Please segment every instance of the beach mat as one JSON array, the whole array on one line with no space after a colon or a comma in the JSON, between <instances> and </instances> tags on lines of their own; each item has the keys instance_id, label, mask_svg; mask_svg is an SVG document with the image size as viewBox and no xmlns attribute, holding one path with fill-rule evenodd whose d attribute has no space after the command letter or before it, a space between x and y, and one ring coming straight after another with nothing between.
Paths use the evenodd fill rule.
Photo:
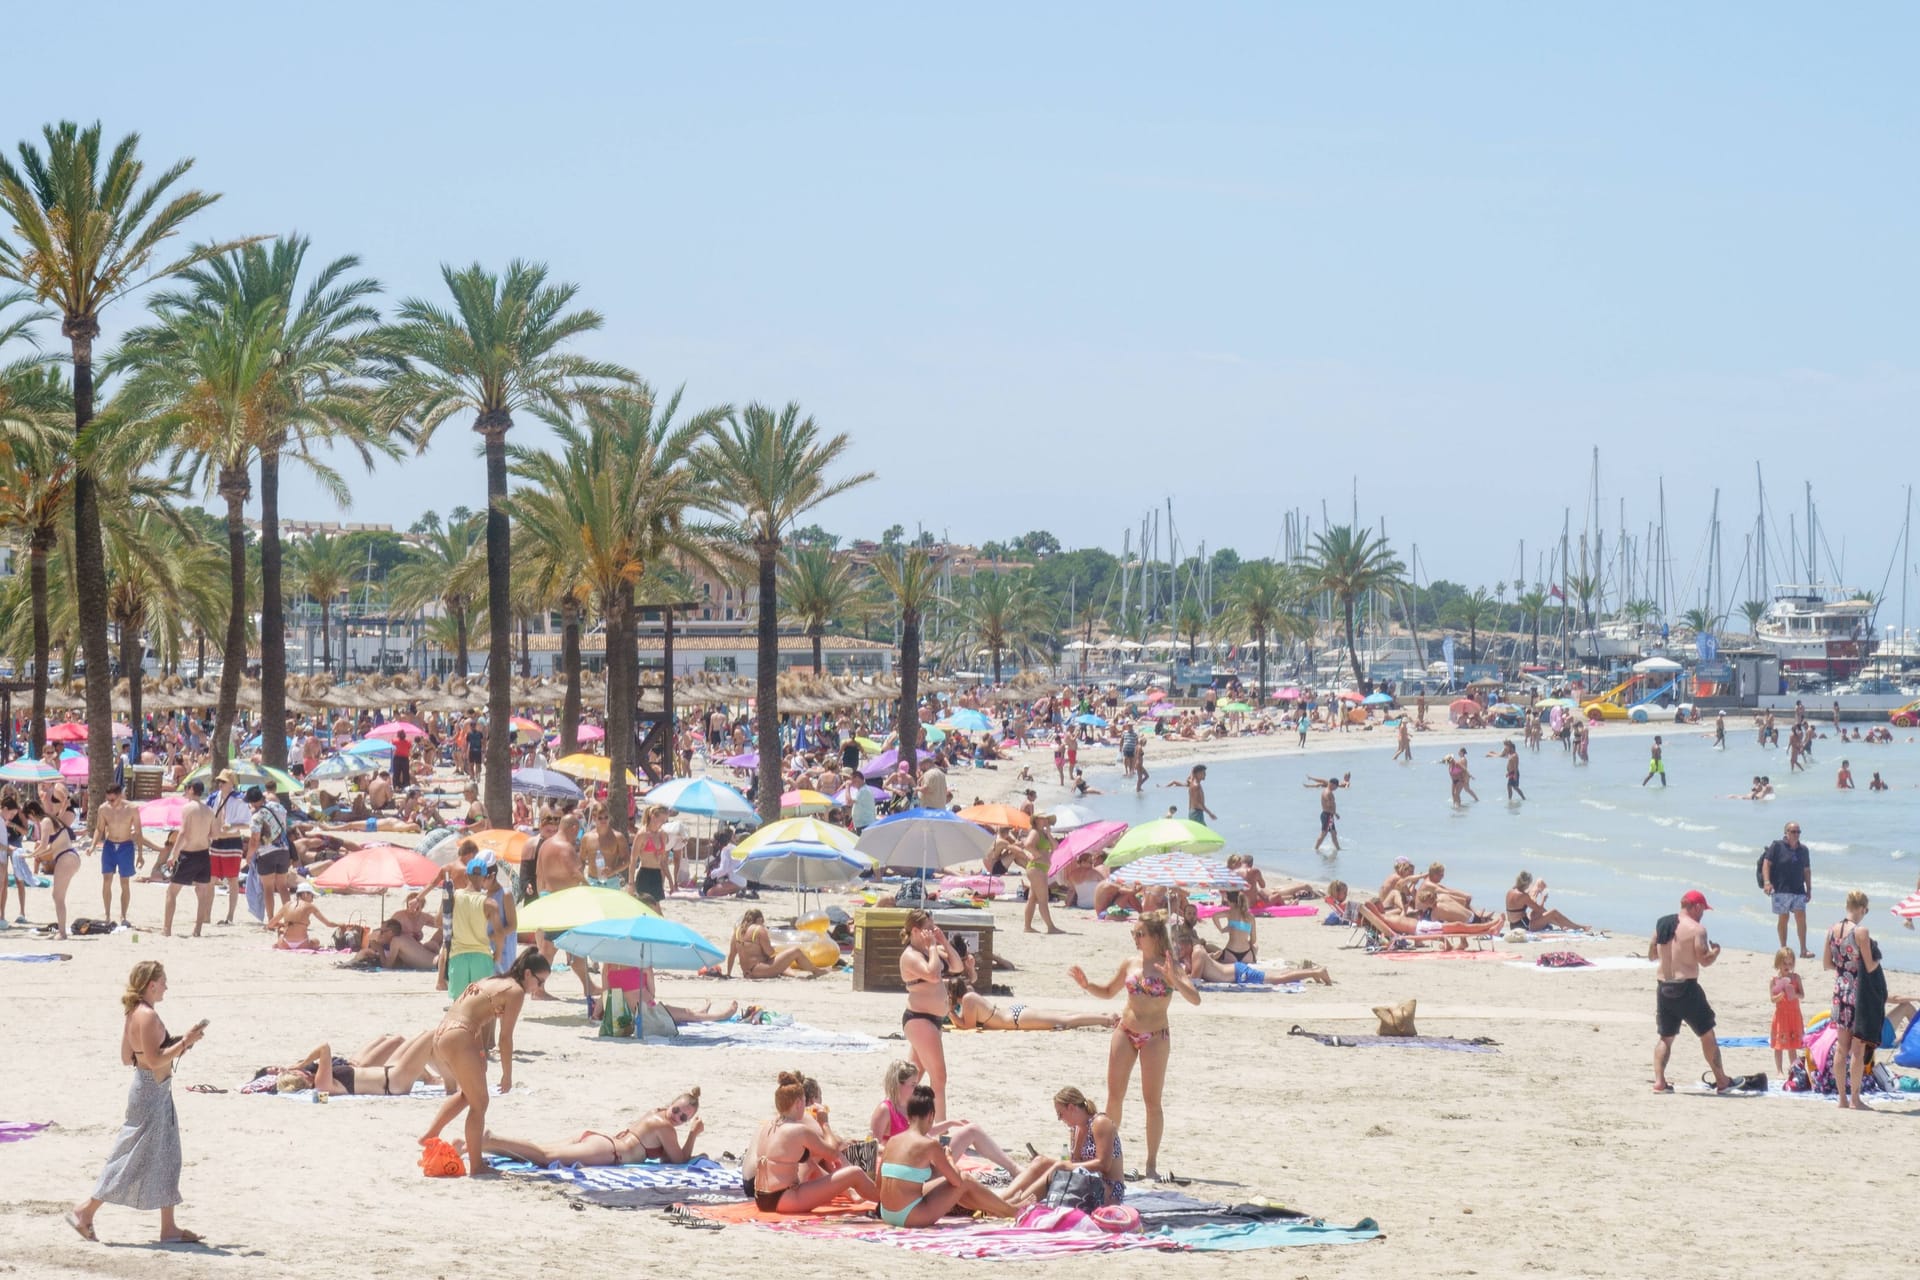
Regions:
<instances>
[{"instance_id":1,"label":"beach mat","mask_svg":"<svg viewBox=\"0 0 1920 1280\"><path fill-rule=\"evenodd\" d=\"M1316 1220L1232 1220L1186 1227L1170 1228L1159 1234L1186 1249L1205 1252L1262 1250L1286 1247L1361 1243L1381 1238L1383 1234L1374 1219L1364 1218L1352 1226L1341 1226Z\"/></svg>"},{"instance_id":2,"label":"beach mat","mask_svg":"<svg viewBox=\"0 0 1920 1280\"><path fill-rule=\"evenodd\" d=\"M881 1051L881 1040L863 1034L825 1030L796 1023L784 1026L734 1023L691 1023L680 1027L676 1036L662 1039L634 1040L630 1042L658 1046L693 1048L723 1047L792 1052L868 1053Z\"/></svg>"},{"instance_id":3,"label":"beach mat","mask_svg":"<svg viewBox=\"0 0 1920 1280\"><path fill-rule=\"evenodd\" d=\"M1722 1048L1766 1048L1770 1047L1769 1037L1762 1035L1752 1036L1717 1036L1717 1044Z\"/></svg>"},{"instance_id":4,"label":"beach mat","mask_svg":"<svg viewBox=\"0 0 1920 1280\"><path fill-rule=\"evenodd\" d=\"M71 954L63 953L0 953L0 961L27 963L47 963L69 961L73 958Z\"/></svg>"},{"instance_id":5,"label":"beach mat","mask_svg":"<svg viewBox=\"0 0 1920 1280\"><path fill-rule=\"evenodd\" d=\"M1033 1260L1101 1253L1146 1250L1177 1251L1182 1248L1169 1238L1140 1232L1107 1233L1076 1210L1041 1205L1028 1208L1015 1222L947 1218L934 1227L901 1229L876 1223L871 1217L834 1221L799 1215L772 1220L749 1219L770 1230L819 1238L855 1239L911 1251L964 1259Z\"/></svg>"},{"instance_id":6,"label":"beach mat","mask_svg":"<svg viewBox=\"0 0 1920 1280\"><path fill-rule=\"evenodd\" d=\"M1437 1036L1392 1036L1313 1033L1297 1025L1290 1030L1289 1035L1303 1037L1331 1047L1397 1047L1486 1054L1498 1053L1497 1043L1486 1036L1470 1040Z\"/></svg>"},{"instance_id":7,"label":"beach mat","mask_svg":"<svg viewBox=\"0 0 1920 1280\"><path fill-rule=\"evenodd\" d=\"M686 1164L647 1163L611 1166L540 1166L498 1155L487 1157L488 1165L504 1174L540 1178L563 1183L569 1188L601 1192L648 1191L692 1191L741 1194L741 1173L702 1156Z\"/></svg>"},{"instance_id":8,"label":"beach mat","mask_svg":"<svg viewBox=\"0 0 1920 1280\"><path fill-rule=\"evenodd\" d=\"M1641 957L1629 956L1614 956L1610 957L1588 957L1586 965L1559 967L1538 965L1536 961L1522 958L1510 957L1509 967L1545 972L1576 972L1593 970L1634 971L1650 969L1654 967L1653 963Z\"/></svg>"},{"instance_id":9,"label":"beach mat","mask_svg":"<svg viewBox=\"0 0 1920 1280\"><path fill-rule=\"evenodd\" d=\"M27 1140L51 1127L51 1122L18 1122L0 1121L0 1143L9 1143Z\"/></svg>"},{"instance_id":10,"label":"beach mat","mask_svg":"<svg viewBox=\"0 0 1920 1280\"><path fill-rule=\"evenodd\" d=\"M422 1082L415 1085L409 1094L401 1095L365 1094L343 1094L331 1095L328 1100L329 1104L361 1102L387 1102L417 1100L444 1101L447 1095L443 1086L432 1085ZM309 1103L315 1102L317 1095L315 1089L305 1089L284 1093L277 1092L270 1087L263 1090L249 1090L244 1087L234 1092L255 1096ZM490 1096L497 1097L503 1096L496 1082L489 1085ZM512 1096L520 1096L531 1092L524 1086L517 1086L512 1092Z\"/></svg>"},{"instance_id":11,"label":"beach mat","mask_svg":"<svg viewBox=\"0 0 1920 1280\"><path fill-rule=\"evenodd\" d=\"M805 1214L781 1214L760 1210L755 1202L746 1200L732 1204L695 1204L688 1206L700 1216L715 1221L731 1224L759 1223L768 1225L794 1223L809 1220L842 1220L865 1218L872 1223L875 1207L873 1203L843 1196ZM739 1175L735 1173L734 1188L740 1187Z\"/></svg>"},{"instance_id":12,"label":"beach mat","mask_svg":"<svg viewBox=\"0 0 1920 1280\"><path fill-rule=\"evenodd\" d=\"M1292 994L1302 993L1305 984L1298 982L1279 984L1253 983L1215 983L1195 983L1196 989L1203 992L1228 993L1247 993L1274 992Z\"/></svg>"},{"instance_id":13,"label":"beach mat","mask_svg":"<svg viewBox=\"0 0 1920 1280\"><path fill-rule=\"evenodd\" d=\"M1389 950L1374 953L1379 957L1396 961L1421 960L1452 960L1513 961L1521 958L1516 953L1504 952L1497 950ZM1533 967L1532 961L1526 961L1526 967Z\"/></svg>"}]
</instances>

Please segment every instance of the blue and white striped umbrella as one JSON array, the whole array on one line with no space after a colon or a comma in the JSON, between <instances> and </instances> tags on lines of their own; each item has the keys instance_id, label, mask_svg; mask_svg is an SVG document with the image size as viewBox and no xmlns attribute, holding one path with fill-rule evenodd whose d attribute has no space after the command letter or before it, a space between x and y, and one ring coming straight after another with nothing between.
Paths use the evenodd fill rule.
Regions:
<instances>
[{"instance_id":1,"label":"blue and white striped umbrella","mask_svg":"<svg viewBox=\"0 0 1920 1280\"><path fill-rule=\"evenodd\" d=\"M753 821L757 816L754 806L739 790L722 782L706 778L675 778L644 794L643 803L664 806L678 812L732 821Z\"/></svg>"},{"instance_id":2,"label":"blue and white striped umbrella","mask_svg":"<svg viewBox=\"0 0 1920 1280\"><path fill-rule=\"evenodd\" d=\"M843 850L815 842L775 840L759 846L740 865L740 871L748 880L766 885L802 889L847 884L856 880L874 865L873 860L856 849Z\"/></svg>"},{"instance_id":3,"label":"blue and white striped umbrella","mask_svg":"<svg viewBox=\"0 0 1920 1280\"><path fill-rule=\"evenodd\" d=\"M58 781L62 776L59 770L40 761L26 758L21 758L0 767L0 780L33 782Z\"/></svg>"}]
</instances>

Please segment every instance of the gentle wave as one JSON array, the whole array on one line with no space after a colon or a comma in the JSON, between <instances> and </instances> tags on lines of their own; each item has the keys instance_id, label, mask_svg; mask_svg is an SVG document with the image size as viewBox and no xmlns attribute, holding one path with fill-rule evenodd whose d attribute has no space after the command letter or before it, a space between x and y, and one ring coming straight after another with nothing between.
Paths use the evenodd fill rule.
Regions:
<instances>
[{"instance_id":1,"label":"gentle wave","mask_svg":"<svg viewBox=\"0 0 1920 1280\"><path fill-rule=\"evenodd\" d=\"M1585 806L1605 811L1613 811L1618 809L1618 805L1583 796L1578 802Z\"/></svg>"},{"instance_id":2,"label":"gentle wave","mask_svg":"<svg viewBox=\"0 0 1920 1280\"><path fill-rule=\"evenodd\" d=\"M1711 824L1694 824L1680 820L1676 822L1677 829L1688 832L1705 832L1717 830L1718 826Z\"/></svg>"},{"instance_id":3,"label":"gentle wave","mask_svg":"<svg viewBox=\"0 0 1920 1280\"><path fill-rule=\"evenodd\" d=\"M1834 843L1805 840L1806 847L1814 852L1826 854L1834 854L1847 852L1853 847L1848 843Z\"/></svg>"},{"instance_id":4,"label":"gentle wave","mask_svg":"<svg viewBox=\"0 0 1920 1280\"><path fill-rule=\"evenodd\" d=\"M1591 844L1605 844L1609 842L1606 837L1596 836L1587 833L1563 831L1547 831L1547 835L1562 839Z\"/></svg>"}]
</instances>

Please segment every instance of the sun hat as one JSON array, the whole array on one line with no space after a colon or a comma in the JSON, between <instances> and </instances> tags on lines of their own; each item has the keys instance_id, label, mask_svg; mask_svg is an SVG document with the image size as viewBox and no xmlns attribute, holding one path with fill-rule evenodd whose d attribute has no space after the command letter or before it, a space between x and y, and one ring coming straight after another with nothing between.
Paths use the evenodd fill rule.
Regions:
<instances>
[{"instance_id":1,"label":"sun hat","mask_svg":"<svg viewBox=\"0 0 1920 1280\"><path fill-rule=\"evenodd\" d=\"M314 896L317 892L312 884L304 881L297 885L293 892L297 895L305 895Z\"/></svg>"}]
</instances>

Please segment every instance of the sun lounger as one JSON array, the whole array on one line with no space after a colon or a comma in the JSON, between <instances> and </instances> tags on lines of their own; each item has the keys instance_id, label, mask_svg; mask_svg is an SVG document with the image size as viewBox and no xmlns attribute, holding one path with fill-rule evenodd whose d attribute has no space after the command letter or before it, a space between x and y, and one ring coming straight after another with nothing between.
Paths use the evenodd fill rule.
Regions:
<instances>
[{"instance_id":1,"label":"sun lounger","mask_svg":"<svg viewBox=\"0 0 1920 1280\"><path fill-rule=\"evenodd\" d=\"M1380 941L1381 949L1394 950L1413 949L1433 944L1452 949L1457 939L1468 939L1474 948L1490 944L1503 933L1503 925L1498 920L1477 924L1447 923L1436 931L1414 932L1397 929L1371 904L1360 906L1361 919L1370 932Z\"/></svg>"}]
</instances>

